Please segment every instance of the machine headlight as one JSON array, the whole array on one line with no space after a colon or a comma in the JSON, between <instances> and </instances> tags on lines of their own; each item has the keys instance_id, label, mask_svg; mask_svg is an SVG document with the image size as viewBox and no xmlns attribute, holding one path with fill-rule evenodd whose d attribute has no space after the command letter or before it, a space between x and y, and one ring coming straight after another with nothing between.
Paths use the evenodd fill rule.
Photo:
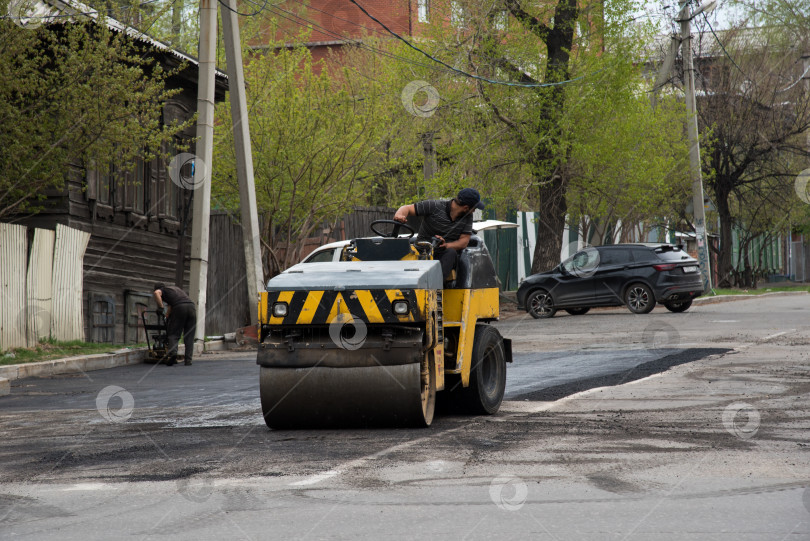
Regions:
<instances>
[{"instance_id":1,"label":"machine headlight","mask_svg":"<svg viewBox=\"0 0 810 541\"><path fill-rule=\"evenodd\" d=\"M392 305L394 313L398 315L404 315L408 314L409 310L409 306L407 300L395 300Z\"/></svg>"},{"instance_id":2,"label":"machine headlight","mask_svg":"<svg viewBox=\"0 0 810 541\"><path fill-rule=\"evenodd\" d=\"M278 302L273 305L273 315L276 317L285 317L288 312L288 306L286 302Z\"/></svg>"}]
</instances>

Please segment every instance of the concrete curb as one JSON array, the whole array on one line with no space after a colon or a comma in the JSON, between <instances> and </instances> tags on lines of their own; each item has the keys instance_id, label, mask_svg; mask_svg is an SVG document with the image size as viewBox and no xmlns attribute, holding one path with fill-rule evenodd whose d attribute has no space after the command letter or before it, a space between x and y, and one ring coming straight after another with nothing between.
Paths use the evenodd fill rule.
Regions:
<instances>
[{"instance_id":1,"label":"concrete curb","mask_svg":"<svg viewBox=\"0 0 810 541\"><path fill-rule=\"evenodd\" d=\"M757 294L717 295L719 296L703 296L693 300L693 302L698 303L724 302L771 296L785 296L806 295L810 294L810 292L802 291L785 291L781 292L776 292Z\"/></svg>"},{"instance_id":2,"label":"concrete curb","mask_svg":"<svg viewBox=\"0 0 810 541\"><path fill-rule=\"evenodd\" d=\"M107 354L95 354L38 362L12 365L0 366L0 396L10 394L10 381L24 378L49 376L61 374L85 372L141 363L146 356L147 348L121 350Z\"/></svg>"}]
</instances>

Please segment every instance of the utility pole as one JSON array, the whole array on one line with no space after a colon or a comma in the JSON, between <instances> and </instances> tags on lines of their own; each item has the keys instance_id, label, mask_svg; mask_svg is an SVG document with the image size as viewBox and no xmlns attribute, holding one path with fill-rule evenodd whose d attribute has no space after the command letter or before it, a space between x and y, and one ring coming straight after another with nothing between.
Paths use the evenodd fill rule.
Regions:
<instances>
[{"instance_id":1,"label":"utility pole","mask_svg":"<svg viewBox=\"0 0 810 541\"><path fill-rule=\"evenodd\" d=\"M239 29L236 0L225 0L221 12L225 47L235 149L237 175L240 197L240 209L246 269L246 284L249 303L257 299L258 292L263 289L263 272L259 240L260 236L258 220L247 106ZM251 325L258 324L258 315L256 310L250 310Z\"/></svg>"},{"instance_id":2,"label":"utility pole","mask_svg":"<svg viewBox=\"0 0 810 541\"><path fill-rule=\"evenodd\" d=\"M200 25L198 91L197 105L198 113L195 154L202 163L195 163L195 177L193 207L190 282L190 295L197 307L197 323L195 333L195 345L204 341L205 327L209 240L211 183L214 117L216 47L217 37L217 0L200 0ZM198 179L199 169L202 169L202 175Z\"/></svg>"},{"instance_id":3,"label":"utility pole","mask_svg":"<svg viewBox=\"0 0 810 541\"><path fill-rule=\"evenodd\" d=\"M694 14L690 14L688 1L683 3L679 15L679 20L681 27L682 50L687 116L687 133L689 141L690 170L692 181L693 212L700 271L705 293L712 290L712 285L709 252L706 234L704 199L698 131L692 51L691 44L691 19L703 11L713 9L715 2L711 2L699 8Z\"/></svg>"}]
</instances>

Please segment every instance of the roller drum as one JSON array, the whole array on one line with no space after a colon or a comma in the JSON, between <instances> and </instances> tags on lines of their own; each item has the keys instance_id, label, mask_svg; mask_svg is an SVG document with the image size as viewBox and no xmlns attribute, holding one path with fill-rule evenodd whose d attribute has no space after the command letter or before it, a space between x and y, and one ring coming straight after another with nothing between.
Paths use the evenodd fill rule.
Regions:
<instances>
[{"instance_id":1,"label":"roller drum","mask_svg":"<svg viewBox=\"0 0 810 541\"><path fill-rule=\"evenodd\" d=\"M334 367L281 368L260 367L260 389L262 409L266 424L273 429L386 426L429 426L432 420L435 397L435 374L422 374L420 362L390 366Z\"/></svg>"}]
</instances>

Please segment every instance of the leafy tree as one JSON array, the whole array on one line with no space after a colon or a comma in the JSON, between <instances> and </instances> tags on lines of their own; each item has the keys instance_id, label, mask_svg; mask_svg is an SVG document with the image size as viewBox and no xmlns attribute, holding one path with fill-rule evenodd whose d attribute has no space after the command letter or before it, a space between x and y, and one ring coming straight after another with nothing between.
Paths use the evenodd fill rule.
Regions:
<instances>
[{"instance_id":1,"label":"leafy tree","mask_svg":"<svg viewBox=\"0 0 810 541\"><path fill-rule=\"evenodd\" d=\"M443 165L491 189L501 201L538 210L540 219L533 271L549 268L558 262L566 219L604 224L621 220L627 227L671 211L671 196L684 197L686 156L680 108L671 102L653 114L646 99L646 85L634 61L644 56L640 46L651 34L651 27L627 24L635 5L631 2L609 3L562 1L537 5L508 0L501 3L456 2L456 31L450 32L440 23L431 32L433 54L480 79L469 79L452 72L441 77L443 151L451 160ZM493 84L492 79L511 81L512 85Z\"/></svg>"},{"instance_id":2,"label":"leafy tree","mask_svg":"<svg viewBox=\"0 0 810 541\"><path fill-rule=\"evenodd\" d=\"M317 65L306 48L279 48L278 52L251 54L247 57L245 72L258 209L263 228L261 237L264 244L266 275L273 275L299 261L304 240L334 226L337 219L365 199L367 168L380 151L377 144L389 123L376 102L381 89L377 83L355 80L347 70L335 77L325 65ZM238 185L236 180L232 133L228 128L216 131L214 178L214 197L222 206L238 209ZM230 104L225 102L217 106L217 123L224 127L230 125Z\"/></svg>"},{"instance_id":3,"label":"leafy tree","mask_svg":"<svg viewBox=\"0 0 810 541\"><path fill-rule=\"evenodd\" d=\"M720 223L719 273L721 286L728 286L734 273L732 266L732 231L735 226L746 232L761 232L769 228L787 228L797 197L791 202L785 198L785 189L792 190L794 179L806 165L810 152L807 146L806 132L810 129L810 98L800 80L802 73L801 65L797 62L798 52L785 40L783 27L766 27L752 28L734 27L719 36L723 49L710 32L703 35L700 56L709 57L710 69L703 69L702 85L703 95L698 104L698 118L702 131L711 131L711 139L703 153L703 166L707 186L714 196ZM750 271L743 285L752 286Z\"/></svg>"},{"instance_id":4,"label":"leafy tree","mask_svg":"<svg viewBox=\"0 0 810 541\"><path fill-rule=\"evenodd\" d=\"M62 189L68 163L113 162L125 169L137 155L149 159L184 126L161 126L162 104L176 92L166 88L166 74L149 53L124 35L111 32L104 26L80 17L35 28L23 28L13 19L0 19L0 121L4 127L0 137L0 219L15 214L36 212L48 189ZM4 1L0 10L7 12Z\"/></svg>"}]
</instances>

